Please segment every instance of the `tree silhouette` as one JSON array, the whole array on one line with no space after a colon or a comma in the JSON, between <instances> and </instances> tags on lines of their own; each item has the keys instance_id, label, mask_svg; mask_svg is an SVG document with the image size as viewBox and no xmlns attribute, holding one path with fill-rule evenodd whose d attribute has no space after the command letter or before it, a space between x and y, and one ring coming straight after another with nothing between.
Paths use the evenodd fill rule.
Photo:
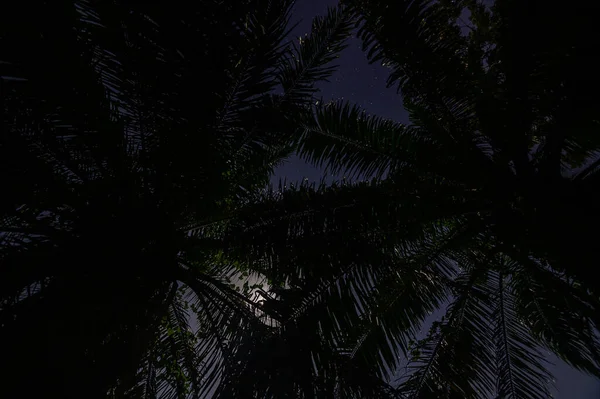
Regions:
<instances>
[{"instance_id":1,"label":"tree silhouette","mask_svg":"<svg viewBox=\"0 0 600 399\"><path fill-rule=\"evenodd\" d=\"M293 150L288 112L311 102L315 82L328 78L333 69L327 65L342 48L351 28L348 15L333 9L327 17L315 20L314 30L299 49L286 42L291 1L245 1L233 3L205 0L175 7L168 3L136 4L121 1L97 2L81 0L28 5L12 3L0 16L2 129L0 153L2 176L0 286L0 336L4 345L1 366L6 381L2 389L6 397L205 397L218 388L231 361L252 335L266 332L268 326L255 315L259 306L230 283L240 274L241 266L224 258L222 241L197 232L238 217L242 209L257 199L254 193L265 186L275 165Z\"/></svg>"},{"instance_id":2,"label":"tree silhouette","mask_svg":"<svg viewBox=\"0 0 600 399\"><path fill-rule=\"evenodd\" d=\"M597 156L599 148L596 92L600 81L594 71L599 66L593 50L598 46L592 6L583 11L531 2L499 0L490 7L475 1L348 1L343 2L357 14L360 36L371 61L383 63L390 71L388 86L397 86L410 117L408 126L373 116L346 102L318 104L299 118L300 155L315 165L371 181L315 187L304 185L270 192L270 217L249 215L228 233L243 257L252 258L277 285L302 291L302 296L287 300L288 311L281 315L280 338L292 342L315 340L311 350L292 344L299 352L289 356L298 362L305 356L306 373L328 371L335 353L360 372L345 380L340 373L335 391L338 397L503 397L547 398L551 380L542 351L546 348L577 369L599 376L600 344L598 340L599 289L593 276L598 253L593 241L598 220ZM417 334L434 310L442 308L446 316L434 322L424 340ZM357 374L372 382L370 392L351 390ZM246 369L247 375L260 375L262 367ZM399 387L393 392L380 381L390 381ZM233 236L237 231L246 231L246 238Z\"/></svg>"}]
</instances>

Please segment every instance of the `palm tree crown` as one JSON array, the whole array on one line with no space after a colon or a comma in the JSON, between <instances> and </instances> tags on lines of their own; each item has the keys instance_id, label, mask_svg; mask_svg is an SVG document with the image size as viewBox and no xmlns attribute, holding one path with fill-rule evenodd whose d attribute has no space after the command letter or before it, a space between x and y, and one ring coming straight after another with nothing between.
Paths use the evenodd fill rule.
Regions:
<instances>
[{"instance_id":1,"label":"palm tree crown","mask_svg":"<svg viewBox=\"0 0 600 399\"><path fill-rule=\"evenodd\" d=\"M266 185L273 168L293 150L288 109L305 108L315 91L314 84L332 74L329 64L343 47L351 27L349 16L332 9L327 17L316 19L312 31L299 48L285 42L292 1L261 0L230 3L206 0L178 7L167 4L133 4L117 2L64 1L32 7L14 4L0 16L2 128L0 155L4 193L1 205L2 255L0 259L0 334L3 343L16 343L3 353L1 364L7 396L58 397L205 397L222 388L229 365L254 334L263 333L268 326L255 314L259 306L229 283L241 274L241 264L224 258L222 242L200 231L238 217L239 210L257 200L255 193Z\"/></svg>"},{"instance_id":2,"label":"palm tree crown","mask_svg":"<svg viewBox=\"0 0 600 399\"><path fill-rule=\"evenodd\" d=\"M528 2L498 0L491 6L475 1L424 1L349 0L342 2L357 18L360 36L371 62L381 62L391 70L387 84L398 88L411 120L407 125L369 115L354 105L338 101L314 105L310 111L298 114L300 156L320 167L373 181L316 188L304 185L270 193L270 217L250 215L230 230L248 232L239 245L241 253L264 267L264 273L293 296L272 295L288 311L281 315L280 339L297 342L297 331L314 331L314 352L292 343L294 360L306 357L307 368L317 374L344 358L342 370L369 378L345 378L338 373L333 388L337 397L365 397L548 398L552 380L543 351L548 349L577 369L600 377L600 342L597 335L600 291L593 274L598 253L593 241L598 220L597 156L600 147L595 97L600 81L594 72L598 65L592 8L582 17L580 11ZM442 309L445 317L434 322L424 340L417 333L436 309ZM408 360L407 373L400 370Z\"/></svg>"}]
</instances>

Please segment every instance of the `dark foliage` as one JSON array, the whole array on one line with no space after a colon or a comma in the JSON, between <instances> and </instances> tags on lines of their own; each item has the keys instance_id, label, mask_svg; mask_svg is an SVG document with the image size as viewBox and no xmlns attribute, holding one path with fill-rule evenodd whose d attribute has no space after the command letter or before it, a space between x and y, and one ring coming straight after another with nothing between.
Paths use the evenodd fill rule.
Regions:
<instances>
[{"instance_id":1,"label":"dark foliage","mask_svg":"<svg viewBox=\"0 0 600 399\"><path fill-rule=\"evenodd\" d=\"M0 207L0 323L2 390L5 397L205 397L219 389L232 362L255 334L266 334L269 328L255 315L259 306L230 281L239 277L242 267L223 258L223 244L210 236L198 234L204 227L237 217L239 209L254 199L253 193L265 186L274 167L293 150L291 111L311 102L314 83L327 78L333 69L327 65L341 49L351 27L347 14L334 8L326 17L315 20L313 31L298 50L284 40L289 30L290 0L225 2L208 0L174 6L168 3L97 2L81 0L8 5L0 16L0 80L2 115L0 151L2 196Z\"/></svg>"},{"instance_id":2,"label":"dark foliage","mask_svg":"<svg viewBox=\"0 0 600 399\"><path fill-rule=\"evenodd\" d=\"M65 1L38 6L12 5L0 15L1 177L0 337L4 350L0 362L6 397L86 397L361 398L547 398L551 379L542 352L549 349L576 368L600 377L599 289L594 272L598 251L593 242L598 221L598 85L594 10L568 9L534 1L497 0L492 7L473 0L348 0L314 21L311 33L295 44L285 43L291 2L286 0L202 1L176 7L168 3ZM346 102L314 104L315 82L330 77L334 60L356 23L370 60L390 67L389 86L397 88L412 119L408 126L373 116ZM303 184L264 190L274 166L295 150L309 161L368 181L314 186ZM418 334L438 308L446 311L424 338Z\"/></svg>"},{"instance_id":3,"label":"dark foliage","mask_svg":"<svg viewBox=\"0 0 600 399\"><path fill-rule=\"evenodd\" d=\"M593 71L600 67L595 51L599 43L594 21L595 5L585 5L584 10L537 2L496 1L492 6L474 0L454 1L422 1L350 0L342 2L356 14L360 36L370 60L389 67L388 86L397 88L411 117L408 126L369 115L350 103L338 102L317 105L301 121L300 154L311 163L360 178L374 178L373 182L316 189L304 187L283 191L274 202L271 218L260 217L260 226L246 229L247 256L255 256L278 284L300 290L301 296L293 300L293 320L317 330L355 365L387 381L400 374L396 396L417 398L548 397L551 381L542 352L547 348L573 367L600 376L600 348L598 339L600 287L595 277L598 252L593 242L599 219L597 172L598 143L598 76ZM426 338L418 341L418 332L435 309L445 309L444 319L434 322ZM316 368L328 367L330 360L315 359Z\"/></svg>"}]
</instances>

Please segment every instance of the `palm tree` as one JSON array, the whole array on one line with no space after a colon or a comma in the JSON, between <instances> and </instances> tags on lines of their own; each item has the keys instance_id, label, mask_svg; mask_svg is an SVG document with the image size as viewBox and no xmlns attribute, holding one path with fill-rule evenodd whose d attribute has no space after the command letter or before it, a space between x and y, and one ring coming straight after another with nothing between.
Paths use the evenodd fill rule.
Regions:
<instances>
[{"instance_id":1,"label":"palm tree","mask_svg":"<svg viewBox=\"0 0 600 399\"><path fill-rule=\"evenodd\" d=\"M256 315L261 308L230 281L253 267L227 257L219 235L206 233L246 213L243 209L254 206L275 165L292 151L290 110L307 109L316 90L313 85L333 73L329 63L337 56L352 27L349 16L336 8L314 22L312 33L303 39L300 48L286 42L291 0L249 0L232 3L205 0L176 8L169 4L139 4L66 0L34 7L14 4L0 16L2 129L0 152L2 175L0 286L0 336L3 346L1 365L4 395L35 397L204 397L225 389L242 352L256 335L268 335L271 327Z\"/></svg>"},{"instance_id":2,"label":"palm tree","mask_svg":"<svg viewBox=\"0 0 600 399\"><path fill-rule=\"evenodd\" d=\"M548 398L551 379L543 351L548 349L575 368L600 377L599 305L600 289L593 275L598 252L592 239L599 220L597 172L599 143L596 93L599 89L597 46L593 9L571 9L539 3L497 0L491 7L475 0L439 1L344 0L358 18L359 32L371 62L380 62L390 68L388 86L397 86L410 117L409 126L373 116L346 102L315 105L311 111L297 114L300 129L299 154L316 165L373 181L317 187L304 185L271 191L256 209L230 224L224 233L231 246L230 255L257 264L279 291L270 294L278 329L264 347L285 341L287 354L283 361L275 352L265 348L252 367L241 366L239 374L251 392L257 391L267 362L282 363L297 376L316 375L328 380L336 397L383 397ZM424 340L417 334L436 309L442 309L445 317L434 322ZM398 386L393 392L383 381L391 381L401 373ZM351 384L360 380L362 392Z\"/></svg>"}]
</instances>

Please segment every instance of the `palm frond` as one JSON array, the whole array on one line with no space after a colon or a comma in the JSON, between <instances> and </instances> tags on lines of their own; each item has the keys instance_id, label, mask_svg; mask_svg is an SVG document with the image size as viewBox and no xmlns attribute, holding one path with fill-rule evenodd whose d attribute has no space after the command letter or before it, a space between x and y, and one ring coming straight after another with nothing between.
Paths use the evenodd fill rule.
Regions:
<instances>
[{"instance_id":1,"label":"palm frond","mask_svg":"<svg viewBox=\"0 0 600 399\"><path fill-rule=\"evenodd\" d=\"M520 257L518 273L514 273L511 282L511 289L516 293L515 310L521 319L525 321L533 336L544 346L568 364L580 370L600 377L600 340L597 333L600 320L598 320L598 300L590 293L577 288L580 284L571 283L556 273L543 267L536 261L532 259L525 260Z\"/></svg>"},{"instance_id":2,"label":"palm frond","mask_svg":"<svg viewBox=\"0 0 600 399\"><path fill-rule=\"evenodd\" d=\"M267 174L287 151L271 151L281 143L270 128L266 131L250 115L257 115L269 102L269 93L277 83L275 70L282 59L284 48L282 41L286 34L291 2L284 0L244 1L234 6L222 2L207 0L200 3L171 10L155 5L88 5L84 12L85 29L94 48L104 86L119 89L111 94L117 102L128 128L127 134L132 137L139 151L140 163L148 172L147 181L154 189L165 184L163 175L169 173L172 191L183 201L191 197L207 196L200 188L213 181L215 188L211 193L216 199L228 195L250 177L247 173L240 177L241 165L251 162ZM249 187L263 182L263 174L255 173ZM204 98L202 107L188 99L197 97L200 92ZM205 159L210 168L198 167L197 158ZM233 176L225 178L227 171ZM199 77L211 76L208 80Z\"/></svg>"},{"instance_id":3,"label":"palm frond","mask_svg":"<svg viewBox=\"0 0 600 399\"><path fill-rule=\"evenodd\" d=\"M435 2L427 0L399 1L373 0L375 1L348 1L350 8L358 14L360 22L359 35L363 41L363 45L371 62L381 61L392 69L388 81L388 87L398 82L404 95L415 99L420 97L429 101L434 100L440 92L448 94L448 87L455 91L460 82L465 80L466 71L462 58L466 49L464 37L460 33L456 20L464 6L464 2Z\"/></svg>"},{"instance_id":4,"label":"palm frond","mask_svg":"<svg viewBox=\"0 0 600 399\"><path fill-rule=\"evenodd\" d=\"M299 258L322 257L327 254L314 245L320 243L334 249L337 244L347 248L355 237L372 245L383 247L410 238L410 234L418 233L419 226L439 220L459 217L476 211L478 204L474 202L461 203L460 197L452 193L455 189L451 187L434 188L430 194L448 205L443 207L429 206L427 188L415 193L413 186L407 185L407 191L390 181L376 182L316 188L306 184L278 191L268 191L260 195L229 223L223 232L230 254L250 260L260 269L264 265L266 273L279 284L296 284L317 272L324 276L337 269L333 267L306 270L301 275L298 270L282 266ZM342 265L342 261L332 257L336 265ZM343 257L354 256L352 250ZM332 262L324 259L326 264Z\"/></svg>"},{"instance_id":5,"label":"palm frond","mask_svg":"<svg viewBox=\"0 0 600 399\"><path fill-rule=\"evenodd\" d=\"M364 315L360 327L355 329L358 337L352 345L352 356L354 360L371 367L376 364L380 375L388 381L396 374L402 360L409 356L411 342L415 340L420 326L449 299L448 284L456 273L456 267L454 261L454 252L470 240L463 224L459 224L455 227L443 229L438 227L423 228L427 233L419 239L413 238L414 242L398 243L398 266L378 282L369 300L368 312Z\"/></svg>"},{"instance_id":6,"label":"palm frond","mask_svg":"<svg viewBox=\"0 0 600 399\"><path fill-rule=\"evenodd\" d=\"M247 342L256 334L264 334L268 333L268 327L257 316L256 310L260 308L259 304L253 302L231 286L226 278L222 279L204 274L193 267L187 267L180 270L178 278L187 287L190 297L186 302L190 304L193 313L190 321L195 324L196 345L193 353L188 356L187 363L195 362L197 370L195 379L189 380L197 386L194 390L202 397L209 393L224 389L223 385L230 381L235 372L236 368L240 366L237 362L244 357L239 355L246 349ZM185 361L185 357L178 357Z\"/></svg>"},{"instance_id":7,"label":"palm frond","mask_svg":"<svg viewBox=\"0 0 600 399\"><path fill-rule=\"evenodd\" d=\"M520 317L516 309L516 293L511 290L510 282L506 283L506 276L499 272L493 274L491 283L496 286L497 291L493 313L493 338L496 349L496 372L497 378L496 382L497 396L504 398L546 398L550 396L549 388L552 384L552 376L546 368L547 363L537 343L524 322Z\"/></svg>"},{"instance_id":8,"label":"palm frond","mask_svg":"<svg viewBox=\"0 0 600 399\"><path fill-rule=\"evenodd\" d=\"M454 299L441 322L434 322L429 332L428 337L419 343L413 352L413 358L409 367L410 373L399 388L405 396L415 398L429 395L454 397L477 398L481 394L493 392L493 353L490 346L489 325L491 310L490 297L485 285L487 277L486 264L481 262L477 268L462 274L454 282Z\"/></svg>"},{"instance_id":9,"label":"palm frond","mask_svg":"<svg viewBox=\"0 0 600 399\"><path fill-rule=\"evenodd\" d=\"M60 196L71 196L73 190L79 183L95 179L106 174L107 161L113 166L123 161L125 153L121 126L116 117L117 113L108 100L107 93L94 69L89 65L93 63L90 52L73 27L78 21L75 3L65 2L61 6L50 9L40 6L37 17L19 6L11 12L13 21L3 23L2 45L6 50L2 55L12 64L18 67L20 73L26 80L3 82L3 137L0 146L2 153L3 170L20 178L13 181L9 176L5 182L13 186L15 195L5 198L7 202L18 198L38 201L37 195L46 196L48 200ZM33 66L41 64L38 58L56 57L62 61L42 68ZM23 52L15 43L15 35L24 34L22 44L30 48L31 52ZM29 197L23 197L28 190ZM22 205L13 203L14 207Z\"/></svg>"},{"instance_id":10,"label":"palm frond","mask_svg":"<svg viewBox=\"0 0 600 399\"><path fill-rule=\"evenodd\" d=\"M230 89L225 96L223 109L218 112L218 129L224 129L223 122L232 127L238 125L240 112L249 108L263 96L272 91L277 83L274 72L280 63L285 50L283 40L289 32L289 15L293 2L289 0L262 0L254 3L254 11L247 15L244 21L240 21L238 28L243 38L243 43L237 50L241 56L229 73L231 80Z\"/></svg>"},{"instance_id":11,"label":"palm frond","mask_svg":"<svg viewBox=\"0 0 600 399\"><path fill-rule=\"evenodd\" d=\"M312 30L307 36L299 38L297 45L293 44L292 49L288 52L286 60L281 64L278 78L282 88L284 100L295 104L306 104L311 102L316 91L315 83L319 81L326 81L335 72L336 66L330 64L346 46L345 41L350 35L353 25L352 15L342 6L328 8L326 17L315 17L312 24Z\"/></svg>"},{"instance_id":12,"label":"palm frond","mask_svg":"<svg viewBox=\"0 0 600 399\"><path fill-rule=\"evenodd\" d=\"M413 167L419 165L415 160L415 154L425 153L432 154L436 149L432 139L426 133L392 121L369 115L356 106L341 102L331 102L326 104L319 104L314 109L314 116L310 114L302 124L303 134L299 144L299 155L319 167L324 167L334 173L344 173L350 176L359 176L380 178L396 169L409 165Z\"/></svg>"}]
</instances>

